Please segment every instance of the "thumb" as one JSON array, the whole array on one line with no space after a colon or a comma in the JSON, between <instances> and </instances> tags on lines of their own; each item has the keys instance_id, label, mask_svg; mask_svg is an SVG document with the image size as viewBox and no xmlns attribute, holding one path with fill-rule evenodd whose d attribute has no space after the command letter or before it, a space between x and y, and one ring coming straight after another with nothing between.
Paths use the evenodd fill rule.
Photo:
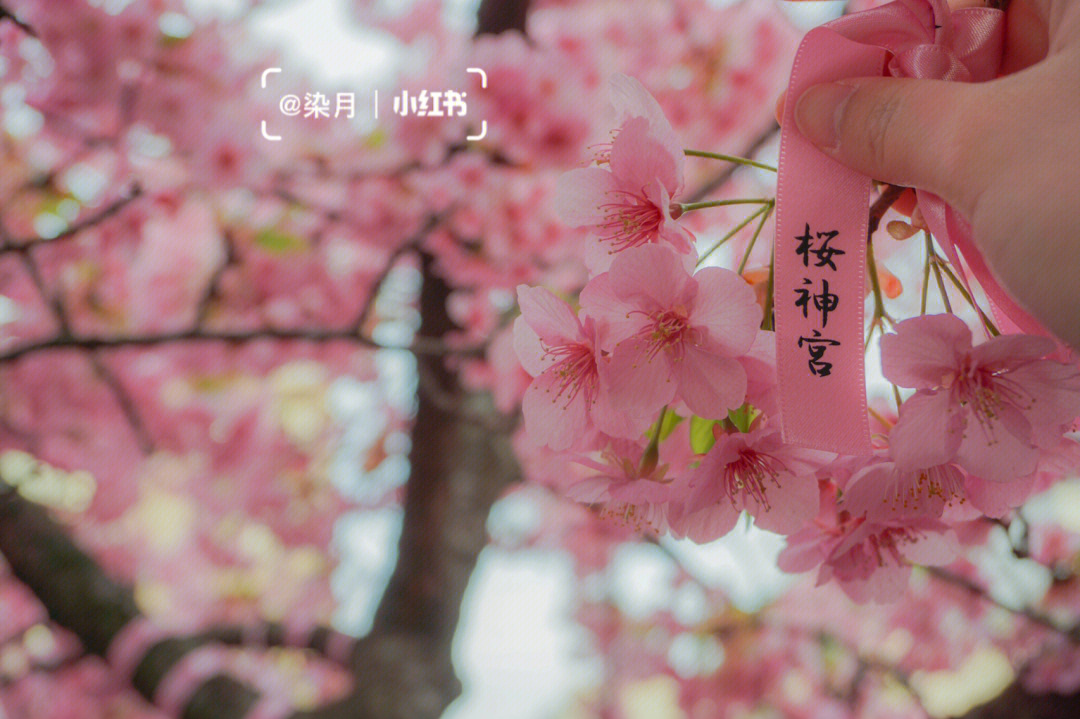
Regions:
<instances>
[{"instance_id":1,"label":"thumb","mask_svg":"<svg viewBox=\"0 0 1080 719\"><path fill-rule=\"evenodd\" d=\"M823 151L846 165L877 180L931 191L962 210L971 210L978 193L978 178L968 177L971 172L969 147L978 141L970 124L974 86L967 83L894 78L855 78L812 86L800 95L794 109L794 120L800 132Z\"/></svg>"}]
</instances>

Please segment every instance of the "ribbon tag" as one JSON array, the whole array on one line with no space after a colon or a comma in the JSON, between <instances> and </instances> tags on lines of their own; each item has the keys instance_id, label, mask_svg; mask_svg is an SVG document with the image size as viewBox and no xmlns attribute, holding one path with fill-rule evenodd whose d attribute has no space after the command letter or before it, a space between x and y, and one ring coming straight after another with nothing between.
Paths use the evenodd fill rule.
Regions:
<instances>
[{"instance_id":1,"label":"ribbon tag","mask_svg":"<svg viewBox=\"0 0 1080 719\"><path fill-rule=\"evenodd\" d=\"M779 398L784 441L795 445L846 454L866 454L871 451L865 394L864 319L868 209L872 179L842 166L809 143L794 126L794 102L787 102L782 130L777 197L774 298ZM856 77L893 76L968 82L994 79L1002 57L1004 13L989 8L968 8L951 13L945 0L897 0L877 8L846 16L808 32L797 52L788 87L788 98L797 98L811 85ZM986 294L1001 331L1050 335L997 284L972 242L970 225L951 207L934 194L917 189L919 205L931 231L971 292L960 254Z\"/></svg>"},{"instance_id":2,"label":"ribbon tag","mask_svg":"<svg viewBox=\"0 0 1080 719\"><path fill-rule=\"evenodd\" d=\"M843 454L863 454L871 452L866 406L863 341L866 247L871 179L827 157L794 129L794 101L785 106L779 161L778 214L775 247L774 303L780 409L785 442ZM811 85L862 75L880 75L887 51L848 40L826 26L809 31L796 54L787 96L794 99Z\"/></svg>"}]
</instances>

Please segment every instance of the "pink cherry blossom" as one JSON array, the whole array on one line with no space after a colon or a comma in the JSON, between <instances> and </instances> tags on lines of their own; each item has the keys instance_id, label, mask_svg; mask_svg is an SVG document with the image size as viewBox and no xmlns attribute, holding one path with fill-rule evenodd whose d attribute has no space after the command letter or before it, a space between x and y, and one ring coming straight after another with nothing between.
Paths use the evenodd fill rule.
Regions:
<instances>
[{"instance_id":1,"label":"pink cherry blossom","mask_svg":"<svg viewBox=\"0 0 1080 719\"><path fill-rule=\"evenodd\" d=\"M1019 477L1006 482L986 480L972 474L953 461L929 466L920 466L921 447L913 444L914 433L893 433L887 455L880 454L866 459L863 467L857 468L844 486L841 505L853 515L879 519L913 516L941 517L946 514L953 520L984 514L997 517L1022 504L1033 491L1034 476Z\"/></svg>"},{"instance_id":2,"label":"pink cherry blossom","mask_svg":"<svg viewBox=\"0 0 1080 719\"><path fill-rule=\"evenodd\" d=\"M561 180L556 202L562 218L571 227L589 227L609 254L650 243L666 242L684 255L693 251L694 236L677 222L682 210L673 200L684 187L683 151L656 101L634 80L625 76L616 76L611 83L617 112L623 117L609 150L603 152L601 158L608 166L581 168L565 174Z\"/></svg>"},{"instance_id":3,"label":"pink cherry blossom","mask_svg":"<svg viewBox=\"0 0 1080 719\"><path fill-rule=\"evenodd\" d=\"M746 397L746 401L757 409L773 416L779 412L779 405L777 393L776 350L775 334L770 331L759 331L752 345L745 355L738 358L746 373L748 382Z\"/></svg>"},{"instance_id":4,"label":"pink cherry blossom","mask_svg":"<svg viewBox=\"0 0 1080 719\"><path fill-rule=\"evenodd\" d=\"M909 469L885 458L877 458L852 476L843 494L843 507L854 516L862 515L873 518L891 518L899 516L925 516L940 517L946 506L965 501L964 474L956 465L951 463L916 469Z\"/></svg>"},{"instance_id":5,"label":"pink cherry blossom","mask_svg":"<svg viewBox=\"0 0 1080 719\"><path fill-rule=\"evenodd\" d=\"M688 477L690 492L678 517L672 520L673 533L701 542L711 541L724 535L734 527L741 511L745 510L755 518L755 524L761 528L784 534L794 533L818 513L819 491L815 472L825 455L784 444L777 429L765 427L746 433L727 434L720 438L701 463Z\"/></svg>"},{"instance_id":6,"label":"pink cherry blossom","mask_svg":"<svg viewBox=\"0 0 1080 719\"><path fill-rule=\"evenodd\" d=\"M623 453L611 446L600 452L600 461L587 457L579 457L575 462L598 472L593 476L579 482L567 489L567 495L577 501L601 505L601 516L623 523L638 532L646 530L659 534L667 530L668 504L672 495L671 487L673 479L668 463L642 462L642 448L633 443L622 443L630 446L622 447Z\"/></svg>"},{"instance_id":7,"label":"pink cherry blossom","mask_svg":"<svg viewBox=\"0 0 1080 719\"><path fill-rule=\"evenodd\" d=\"M922 468L910 468L896 462L878 458L854 474L843 494L843 507L853 515L879 519L916 516L942 517L952 522L975 518L981 514L998 518L1020 505L1033 493L1034 477L1025 477L1006 482L987 481L967 472L954 462Z\"/></svg>"},{"instance_id":8,"label":"pink cherry blossom","mask_svg":"<svg viewBox=\"0 0 1080 719\"><path fill-rule=\"evenodd\" d=\"M633 118L644 118L648 123L648 133L659 142L675 162L676 175L682 177L684 170L684 157L682 147L671 125L658 102L638 80L618 72L609 79L609 86L612 106L616 114L616 127L620 127ZM611 161L609 156L601 159Z\"/></svg>"},{"instance_id":9,"label":"pink cherry blossom","mask_svg":"<svg viewBox=\"0 0 1080 719\"><path fill-rule=\"evenodd\" d=\"M937 566L949 564L959 555L959 544L955 533L945 524L930 517L901 517L885 520L855 517L845 510L838 511L831 492L824 492L821 515L811 523L788 538L787 547L779 554L778 565L782 570L795 573L818 569L817 585L822 585L834 580L853 601L885 603L899 599L906 589L910 577L912 564Z\"/></svg>"},{"instance_id":10,"label":"pink cherry blossom","mask_svg":"<svg viewBox=\"0 0 1080 719\"><path fill-rule=\"evenodd\" d=\"M524 368L535 378L524 395L522 407L527 432L537 443L546 445L555 450L565 450L581 443L594 428L615 436L631 437L640 434L648 423L647 417L636 422L624 412L615 411L601 396L595 326L589 317L583 323L566 303L544 288L530 288L522 284L518 289L518 299L522 314L514 324L514 347Z\"/></svg>"},{"instance_id":11,"label":"pink cherry blossom","mask_svg":"<svg viewBox=\"0 0 1080 719\"><path fill-rule=\"evenodd\" d=\"M744 402L747 386L747 372L737 359L749 350L757 334L762 314L752 289L733 271L707 267L691 277L677 255L665 246L648 245L619 254L613 262L610 271L594 278L580 294L583 310L597 321L603 348L611 352L611 361L602 366L602 378L611 389L613 406L633 414L653 414L678 396L698 417L721 418Z\"/></svg>"},{"instance_id":12,"label":"pink cherry blossom","mask_svg":"<svg viewBox=\"0 0 1080 719\"><path fill-rule=\"evenodd\" d=\"M818 582L823 583L835 578L846 593L856 601L890 602L898 599L907 585L913 563L935 566L950 564L958 556L959 548L955 535L945 524L928 518L909 518L880 523L869 521L863 522L835 545L820 570Z\"/></svg>"},{"instance_id":13,"label":"pink cherry blossom","mask_svg":"<svg viewBox=\"0 0 1080 719\"><path fill-rule=\"evenodd\" d=\"M970 329L953 315L930 315L905 320L881 340L883 373L893 384L918 390L901 408L899 421L892 431L892 440L912 447L907 459L912 466L934 466L953 459L970 472L990 481L1005 481L1033 473L1042 447L1053 447L1080 413L1080 371L1076 366L1042 358L1054 352L1057 346L1047 338L1021 335L999 336L973 347Z\"/></svg>"}]
</instances>

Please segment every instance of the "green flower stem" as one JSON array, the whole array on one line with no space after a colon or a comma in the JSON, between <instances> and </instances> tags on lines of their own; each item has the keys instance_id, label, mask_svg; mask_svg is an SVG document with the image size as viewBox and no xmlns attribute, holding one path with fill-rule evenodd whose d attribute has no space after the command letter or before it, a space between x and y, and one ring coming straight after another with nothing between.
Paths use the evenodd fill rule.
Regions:
<instances>
[{"instance_id":1,"label":"green flower stem","mask_svg":"<svg viewBox=\"0 0 1080 719\"><path fill-rule=\"evenodd\" d=\"M942 280L942 273L947 277L963 298L975 311L991 336L995 337L1000 336L1000 331L989 317L975 301L945 260L933 249L929 233L924 232L928 251L928 263L924 273L924 286L926 282L925 276L932 265L943 297L945 297L945 289ZM947 299L945 298L946 309L951 313L952 311ZM923 310L925 314L925 296L926 292L924 287Z\"/></svg>"},{"instance_id":2,"label":"green flower stem","mask_svg":"<svg viewBox=\"0 0 1080 719\"><path fill-rule=\"evenodd\" d=\"M727 233L711 248L699 259L697 265L699 266L715 251L756 218L766 211L769 205L764 205L739 223Z\"/></svg>"},{"instance_id":3,"label":"green flower stem","mask_svg":"<svg viewBox=\"0 0 1080 719\"><path fill-rule=\"evenodd\" d=\"M741 275L744 270L750 254L754 247L758 238L774 207L774 201L770 201L768 205L766 205L764 213L754 232L736 272Z\"/></svg>"},{"instance_id":4,"label":"green flower stem","mask_svg":"<svg viewBox=\"0 0 1080 719\"><path fill-rule=\"evenodd\" d=\"M867 248L867 262L875 306L873 320L875 324L883 319L887 320L891 323L894 323L893 318L885 311L883 296L878 275L876 261L872 243L868 243Z\"/></svg>"},{"instance_id":5,"label":"green flower stem","mask_svg":"<svg viewBox=\"0 0 1080 719\"><path fill-rule=\"evenodd\" d=\"M659 417L656 423L656 429L651 438L649 443L642 456L639 466L640 471L644 474L650 474L656 467L658 463L658 447L667 410L667 404L660 411Z\"/></svg>"},{"instance_id":6,"label":"green flower stem","mask_svg":"<svg viewBox=\"0 0 1080 719\"><path fill-rule=\"evenodd\" d=\"M982 309L978 306L959 280L944 260L937 258L937 263L945 275L961 294L962 296L977 313L985 326L992 336L1000 336L1000 332Z\"/></svg>"},{"instance_id":7,"label":"green flower stem","mask_svg":"<svg viewBox=\"0 0 1080 719\"><path fill-rule=\"evenodd\" d=\"M777 168L770 165L758 162L747 158L703 151L685 149L684 153L686 156L699 157L718 160L761 169L773 172L777 172Z\"/></svg>"},{"instance_id":8,"label":"green flower stem","mask_svg":"<svg viewBox=\"0 0 1080 719\"><path fill-rule=\"evenodd\" d=\"M932 258L935 254L932 245L932 241L929 233L924 233L926 245L926 260L924 268L922 289L921 294L921 308L920 315L926 314L930 273Z\"/></svg>"},{"instance_id":9,"label":"green flower stem","mask_svg":"<svg viewBox=\"0 0 1080 719\"><path fill-rule=\"evenodd\" d=\"M748 204L758 204L765 205L774 203L774 198L738 198L740 199L706 201L700 202L681 204L677 205L683 215L687 212L714 207Z\"/></svg>"},{"instance_id":10,"label":"green flower stem","mask_svg":"<svg viewBox=\"0 0 1080 719\"><path fill-rule=\"evenodd\" d=\"M774 321L773 316L774 302L773 298L774 286L775 246L770 257L769 273L768 276L762 325L761 329L769 331L774 330Z\"/></svg>"},{"instance_id":11,"label":"green flower stem","mask_svg":"<svg viewBox=\"0 0 1080 719\"><path fill-rule=\"evenodd\" d=\"M871 407L867 407L868 413L881 424L884 428L890 429L895 425L886 418Z\"/></svg>"},{"instance_id":12,"label":"green flower stem","mask_svg":"<svg viewBox=\"0 0 1080 719\"><path fill-rule=\"evenodd\" d=\"M942 277L939 263L935 261L932 263L932 267L941 297L946 311L950 314L954 314Z\"/></svg>"}]
</instances>

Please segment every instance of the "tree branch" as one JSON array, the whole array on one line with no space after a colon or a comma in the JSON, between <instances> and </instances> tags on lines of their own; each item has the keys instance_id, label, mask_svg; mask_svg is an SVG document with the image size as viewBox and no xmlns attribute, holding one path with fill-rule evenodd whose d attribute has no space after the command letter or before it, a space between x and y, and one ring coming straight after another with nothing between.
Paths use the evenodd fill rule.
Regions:
<instances>
[{"instance_id":1,"label":"tree branch","mask_svg":"<svg viewBox=\"0 0 1080 719\"><path fill-rule=\"evenodd\" d=\"M730 164L707 181L700 187L687 195L686 203L695 202L703 199L724 185L742 165ZM760 133L751 143L746 150L740 153L742 157L751 157L773 138L781 128L773 121L769 126Z\"/></svg>"},{"instance_id":2,"label":"tree branch","mask_svg":"<svg viewBox=\"0 0 1080 719\"><path fill-rule=\"evenodd\" d=\"M154 451L154 443L146 424L142 419L133 399L121 382L98 354L94 352L90 359L95 374L108 389L113 396L132 431L141 452L147 456Z\"/></svg>"},{"instance_id":3,"label":"tree branch","mask_svg":"<svg viewBox=\"0 0 1080 719\"><path fill-rule=\"evenodd\" d=\"M529 0L482 0L478 10L478 24L476 35L489 34L499 34L506 31L515 30L526 35L526 23Z\"/></svg>"},{"instance_id":4,"label":"tree branch","mask_svg":"<svg viewBox=\"0 0 1080 719\"><path fill-rule=\"evenodd\" d=\"M34 37L38 35L32 27L17 17L4 7L0 7L0 20L8 19L12 22L26 33Z\"/></svg>"},{"instance_id":5,"label":"tree branch","mask_svg":"<svg viewBox=\"0 0 1080 719\"><path fill-rule=\"evenodd\" d=\"M444 222L452 213L452 208L438 214L430 215L425 221L420 229L396 248L387 259L381 271L372 284L372 288L357 317L352 324L354 331L359 334L373 313L375 304L382 286L391 271L399 260L407 254L417 252L422 242L433 230Z\"/></svg>"},{"instance_id":6,"label":"tree branch","mask_svg":"<svg viewBox=\"0 0 1080 719\"><path fill-rule=\"evenodd\" d=\"M215 301L220 298L221 283L226 271L237 263L237 259L234 240L229 230L225 230L222 236L222 241L225 251L225 256L208 281L207 286L196 307L195 322L197 327L204 327L209 317Z\"/></svg>"},{"instance_id":7,"label":"tree branch","mask_svg":"<svg viewBox=\"0 0 1080 719\"><path fill-rule=\"evenodd\" d=\"M25 250L33 247L67 239L114 216L142 194L141 186L134 184L116 200L97 213L71 225L58 234L52 237L40 237L18 238L11 237L6 231L0 232L3 237L0 247L0 253L10 251Z\"/></svg>"},{"instance_id":8,"label":"tree branch","mask_svg":"<svg viewBox=\"0 0 1080 719\"><path fill-rule=\"evenodd\" d=\"M867 242L871 241L872 237L877 230L884 215L887 211L898 200L900 196L907 188L889 184L885 188L871 206L869 213L868 229L867 236Z\"/></svg>"},{"instance_id":9,"label":"tree branch","mask_svg":"<svg viewBox=\"0 0 1080 719\"><path fill-rule=\"evenodd\" d=\"M1060 635L1072 643L1080 644L1080 625L1075 625L1071 627L1063 627L1049 616L1030 606L1015 608L996 599L988 591L973 580L940 567L930 566L924 568L930 575L939 580L965 590L971 594L1009 612L1022 616L1032 622Z\"/></svg>"},{"instance_id":10,"label":"tree branch","mask_svg":"<svg viewBox=\"0 0 1080 719\"><path fill-rule=\"evenodd\" d=\"M358 334L351 328L284 328L262 327L250 330L208 330L196 328L158 334L103 336L56 336L19 345L0 354L0 364L9 363L27 356L47 351L62 350L90 351L142 347L150 347L197 342L217 342L229 344L242 344L265 340L291 340L315 343L346 341L377 349L406 349L421 355L477 355L483 348L469 347L458 349L448 346L440 340L418 336L411 345L393 345L379 343L372 339Z\"/></svg>"},{"instance_id":11,"label":"tree branch","mask_svg":"<svg viewBox=\"0 0 1080 719\"><path fill-rule=\"evenodd\" d=\"M1016 681L1007 687L1005 691L989 702L974 708L964 715L961 719L1074 719L1080 715L1080 694L1076 693L1062 695L1054 693L1034 694L1025 689L1020 682Z\"/></svg>"}]
</instances>

